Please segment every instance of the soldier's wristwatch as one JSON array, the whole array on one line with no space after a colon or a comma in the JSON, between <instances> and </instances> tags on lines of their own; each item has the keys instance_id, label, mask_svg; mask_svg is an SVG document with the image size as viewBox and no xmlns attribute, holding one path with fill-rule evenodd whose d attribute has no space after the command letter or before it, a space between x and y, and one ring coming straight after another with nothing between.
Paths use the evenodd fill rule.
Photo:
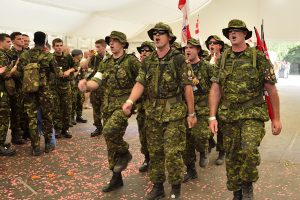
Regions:
<instances>
[{"instance_id":1,"label":"soldier's wristwatch","mask_svg":"<svg viewBox=\"0 0 300 200\"><path fill-rule=\"evenodd\" d=\"M132 105L135 103L130 99L128 99L127 98L126 103L130 103Z\"/></svg>"},{"instance_id":2,"label":"soldier's wristwatch","mask_svg":"<svg viewBox=\"0 0 300 200\"><path fill-rule=\"evenodd\" d=\"M207 119L210 121L216 120L216 117L214 116L212 116Z\"/></svg>"},{"instance_id":3,"label":"soldier's wristwatch","mask_svg":"<svg viewBox=\"0 0 300 200\"><path fill-rule=\"evenodd\" d=\"M196 117L196 113L194 111L193 113L189 113L188 116L191 117Z\"/></svg>"}]
</instances>

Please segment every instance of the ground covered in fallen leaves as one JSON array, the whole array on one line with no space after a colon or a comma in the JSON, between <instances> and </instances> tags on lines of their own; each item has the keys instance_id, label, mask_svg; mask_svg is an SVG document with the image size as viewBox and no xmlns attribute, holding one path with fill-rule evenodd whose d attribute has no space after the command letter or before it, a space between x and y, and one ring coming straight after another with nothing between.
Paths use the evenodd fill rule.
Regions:
<instances>
[{"instance_id":1,"label":"ground covered in fallen leaves","mask_svg":"<svg viewBox=\"0 0 300 200\"><path fill-rule=\"evenodd\" d=\"M90 134L94 129L92 122L92 110L84 110L84 117L88 118L88 123L75 125L71 130L73 139L58 139L56 150L51 153L36 157L30 156L30 142L22 146L15 146L18 155L14 157L0 157L0 200L15 199L53 199L57 200L64 199L84 199L133 200L144 199L145 194L152 188L146 173L138 173L138 167L143 162L143 157L140 152L140 147L135 116L130 119L125 138L129 142L133 158L127 170L123 172L124 186L119 190L108 193L102 193L101 188L110 179L111 173L107 168L106 147L103 136L91 138ZM296 122L300 108L294 106L300 99L300 95L291 100L289 94L296 94L299 88L289 86L290 92L284 93L283 88L279 88L283 94L282 102L284 110L288 110L282 114L283 122L285 128L281 136L274 137L270 134L269 125L267 123L267 133L261 145L262 162L259 168L261 177L255 185L255 199L260 200L300 200L300 152L299 127ZM215 149L211 152L209 166L205 169L201 169L197 166L199 178L182 185L182 200L227 200L232 199L232 194L226 188L225 166L219 166L213 165L217 155ZM165 183L166 194L169 194L170 190L169 184ZM288 121L288 115L291 116Z\"/></svg>"}]
</instances>

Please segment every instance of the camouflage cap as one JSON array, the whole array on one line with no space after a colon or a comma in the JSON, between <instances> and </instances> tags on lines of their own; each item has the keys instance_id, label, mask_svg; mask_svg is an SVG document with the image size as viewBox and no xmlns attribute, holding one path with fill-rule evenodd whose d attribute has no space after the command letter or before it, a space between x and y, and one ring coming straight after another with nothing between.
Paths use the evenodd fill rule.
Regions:
<instances>
[{"instance_id":1,"label":"camouflage cap","mask_svg":"<svg viewBox=\"0 0 300 200\"><path fill-rule=\"evenodd\" d=\"M188 40L187 43L188 44L192 45L196 47L200 47L202 49L201 45L200 44L199 40L195 39L196 38L192 38Z\"/></svg>"},{"instance_id":2,"label":"camouflage cap","mask_svg":"<svg viewBox=\"0 0 300 200\"><path fill-rule=\"evenodd\" d=\"M192 38L188 40L187 43L188 44L189 44L198 48L200 48L200 51L198 53L199 56L201 56L203 52L200 42L200 41L194 38Z\"/></svg>"},{"instance_id":3,"label":"camouflage cap","mask_svg":"<svg viewBox=\"0 0 300 200\"><path fill-rule=\"evenodd\" d=\"M119 40L122 44L126 44L125 45L124 49L127 49L129 45L128 41L127 43L127 38L125 34L121 32L117 31L112 31L110 35L105 37L105 41L109 46L110 38L113 38Z\"/></svg>"},{"instance_id":4,"label":"camouflage cap","mask_svg":"<svg viewBox=\"0 0 300 200\"><path fill-rule=\"evenodd\" d=\"M239 29L243 30L247 32L247 34L245 38L246 40L250 38L251 38L252 34L252 31L249 31L247 27L246 26L245 22L241 21L243 20L236 19L234 19L230 21L229 20L228 27L223 29L222 31L224 36L229 39L229 30L232 29Z\"/></svg>"},{"instance_id":5,"label":"camouflage cap","mask_svg":"<svg viewBox=\"0 0 300 200\"><path fill-rule=\"evenodd\" d=\"M222 45L221 51L223 51L224 47L224 41L222 41L220 37L216 35L210 35L205 42L207 49L209 49L209 43L212 38L216 40L220 45Z\"/></svg>"},{"instance_id":6,"label":"camouflage cap","mask_svg":"<svg viewBox=\"0 0 300 200\"><path fill-rule=\"evenodd\" d=\"M160 22L156 24L153 28L148 31L148 35L152 41L153 39L153 32L156 30L164 30L168 31L169 36L171 37L170 44L174 44L172 43L176 40L176 36L172 33L172 30L170 26L162 22Z\"/></svg>"},{"instance_id":7,"label":"camouflage cap","mask_svg":"<svg viewBox=\"0 0 300 200\"><path fill-rule=\"evenodd\" d=\"M79 49L73 49L71 52L72 57L74 57L78 55L82 55L84 53Z\"/></svg>"},{"instance_id":8,"label":"camouflage cap","mask_svg":"<svg viewBox=\"0 0 300 200\"><path fill-rule=\"evenodd\" d=\"M141 53L141 49L146 46L148 46L151 52L155 50L155 48L154 43L149 41L146 41L142 43L140 47L137 47L137 51L140 53Z\"/></svg>"}]
</instances>

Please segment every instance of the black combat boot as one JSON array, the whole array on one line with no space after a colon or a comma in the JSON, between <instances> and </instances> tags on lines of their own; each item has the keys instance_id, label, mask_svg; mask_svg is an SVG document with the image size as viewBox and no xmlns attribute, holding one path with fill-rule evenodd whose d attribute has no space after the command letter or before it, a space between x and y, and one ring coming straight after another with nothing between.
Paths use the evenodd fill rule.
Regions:
<instances>
[{"instance_id":1,"label":"black combat boot","mask_svg":"<svg viewBox=\"0 0 300 200\"><path fill-rule=\"evenodd\" d=\"M243 182L242 189L243 196L242 200L252 200L254 199L253 195L254 197L253 192L253 187L252 182L245 182L244 184Z\"/></svg>"},{"instance_id":2,"label":"black combat boot","mask_svg":"<svg viewBox=\"0 0 300 200\"><path fill-rule=\"evenodd\" d=\"M74 127L72 126L77 124L75 118L73 117L72 116L69 123L69 127Z\"/></svg>"},{"instance_id":3,"label":"black combat boot","mask_svg":"<svg viewBox=\"0 0 300 200\"><path fill-rule=\"evenodd\" d=\"M32 155L35 156L40 156L42 153L39 146L34 146L36 147L32 147Z\"/></svg>"},{"instance_id":4,"label":"black combat boot","mask_svg":"<svg viewBox=\"0 0 300 200\"><path fill-rule=\"evenodd\" d=\"M66 138L72 138L72 136L69 130L62 130L61 135Z\"/></svg>"},{"instance_id":5,"label":"black combat boot","mask_svg":"<svg viewBox=\"0 0 300 200\"><path fill-rule=\"evenodd\" d=\"M61 138L62 137L61 134L61 130L55 130L55 138Z\"/></svg>"},{"instance_id":6,"label":"black combat boot","mask_svg":"<svg viewBox=\"0 0 300 200\"><path fill-rule=\"evenodd\" d=\"M234 191L233 194L233 200L242 200L243 196L242 194L242 190L240 189L241 190Z\"/></svg>"},{"instance_id":7,"label":"black combat boot","mask_svg":"<svg viewBox=\"0 0 300 200\"><path fill-rule=\"evenodd\" d=\"M225 157L225 151L219 151L219 155L215 162L216 165L222 165L224 163Z\"/></svg>"},{"instance_id":8,"label":"black combat boot","mask_svg":"<svg viewBox=\"0 0 300 200\"><path fill-rule=\"evenodd\" d=\"M48 153L54 150L55 148L56 147L52 144L51 143L51 139L45 139L45 153Z\"/></svg>"},{"instance_id":9,"label":"black combat boot","mask_svg":"<svg viewBox=\"0 0 300 200\"><path fill-rule=\"evenodd\" d=\"M208 165L209 159L208 161L207 153L205 152L200 152L199 166L202 168L204 168Z\"/></svg>"},{"instance_id":10,"label":"black combat boot","mask_svg":"<svg viewBox=\"0 0 300 200\"><path fill-rule=\"evenodd\" d=\"M178 200L182 198L180 198L181 184L176 184L178 185L172 185L171 193L170 195L170 199Z\"/></svg>"},{"instance_id":11,"label":"black combat boot","mask_svg":"<svg viewBox=\"0 0 300 200\"><path fill-rule=\"evenodd\" d=\"M165 197L165 193L163 183L155 183L153 186L152 190L146 195L145 200L157 200L161 199Z\"/></svg>"},{"instance_id":12,"label":"black combat boot","mask_svg":"<svg viewBox=\"0 0 300 200\"><path fill-rule=\"evenodd\" d=\"M18 145L22 145L26 143L26 142L22 137L24 133L21 129L14 129L14 131L13 129L11 133L12 137L11 142L14 144Z\"/></svg>"},{"instance_id":13,"label":"black combat boot","mask_svg":"<svg viewBox=\"0 0 300 200\"><path fill-rule=\"evenodd\" d=\"M141 166L139 168L139 172L147 172L149 167L149 163L150 157L149 159L149 154L146 154L145 157L145 159Z\"/></svg>"},{"instance_id":14,"label":"black combat boot","mask_svg":"<svg viewBox=\"0 0 300 200\"><path fill-rule=\"evenodd\" d=\"M105 192L109 192L119 188L123 186L123 182L121 173L122 172L118 173L113 172L113 175L111 179L107 185L102 188L102 191Z\"/></svg>"},{"instance_id":15,"label":"black combat boot","mask_svg":"<svg viewBox=\"0 0 300 200\"><path fill-rule=\"evenodd\" d=\"M127 152L123 154L119 154L118 160L117 161L113 169L113 172L118 173L119 173L127 168L128 163L131 161L132 157L131 153L128 150Z\"/></svg>"},{"instance_id":16,"label":"black combat boot","mask_svg":"<svg viewBox=\"0 0 300 200\"><path fill-rule=\"evenodd\" d=\"M82 118L82 116L77 116L76 118L76 122L81 123L87 123L87 120Z\"/></svg>"},{"instance_id":17,"label":"black combat boot","mask_svg":"<svg viewBox=\"0 0 300 200\"><path fill-rule=\"evenodd\" d=\"M209 141L208 153L210 153L212 149L216 147L216 142L213 137L214 136L210 136Z\"/></svg>"},{"instance_id":18,"label":"black combat boot","mask_svg":"<svg viewBox=\"0 0 300 200\"><path fill-rule=\"evenodd\" d=\"M91 133L91 137L93 137L100 136L102 133L102 129L98 127L95 129L96 130Z\"/></svg>"},{"instance_id":19,"label":"black combat boot","mask_svg":"<svg viewBox=\"0 0 300 200\"><path fill-rule=\"evenodd\" d=\"M0 156L14 156L16 153L16 151L9 146L7 146L3 145L3 147L1 144L0 149Z\"/></svg>"},{"instance_id":20,"label":"black combat boot","mask_svg":"<svg viewBox=\"0 0 300 200\"><path fill-rule=\"evenodd\" d=\"M191 164L187 165L187 170L184 175L183 183L185 183L192 179L194 179L198 178L197 172L195 168L195 164Z\"/></svg>"}]
</instances>

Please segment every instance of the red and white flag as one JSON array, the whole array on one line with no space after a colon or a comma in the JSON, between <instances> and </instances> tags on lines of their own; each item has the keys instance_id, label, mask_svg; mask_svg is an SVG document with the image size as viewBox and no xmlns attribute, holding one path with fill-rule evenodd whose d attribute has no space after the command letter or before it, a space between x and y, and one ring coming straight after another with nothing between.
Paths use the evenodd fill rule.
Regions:
<instances>
[{"instance_id":1,"label":"red and white flag","mask_svg":"<svg viewBox=\"0 0 300 200\"><path fill-rule=\"evenodd\" d=\"M200 38L200 34L198 33L200 33L199 28L199 16L198 16L195 27L195 38L199 38L198 39Z\"/></svg>"},{"instance_id":2,"label":"red and white flag","mask_svg":"<svg viewBox=\"0 0 300 200\"><path fill-rule=\"evenodd\" d=\"M191 34L190 34L188 18L189 12L189 4L188 0L179 0L178 7L182 12L183 13L183 17L182 32L181 44L182 46L183 47L187 45L187 40L191 38Z\"/></svg>"}]
</instances>

